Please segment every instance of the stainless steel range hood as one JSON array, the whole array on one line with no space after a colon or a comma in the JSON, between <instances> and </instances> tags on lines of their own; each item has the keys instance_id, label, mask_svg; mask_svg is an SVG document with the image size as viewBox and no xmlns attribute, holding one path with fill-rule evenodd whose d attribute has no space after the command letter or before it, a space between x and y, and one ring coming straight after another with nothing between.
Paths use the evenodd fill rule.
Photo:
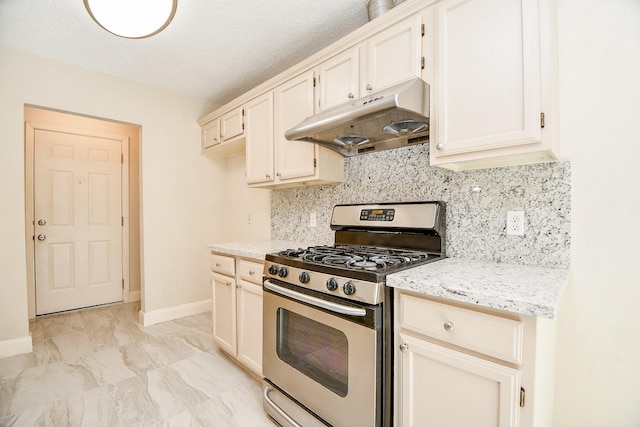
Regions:
<instances>
[{"instance_id":1,"label":"stainless steel range hood","mask_svg":"<svg viewBox=\"0 0 640 427\"><path fill-rule=\"evenodd\" d=\"M288 140L316 143L339 152L346 156L350 156L404 146L413 142L417 143L428 141L429 117L429 85L421 79L416 78L366 96L351 102L347 105L334 108L309 117L284 133Z\"/></svg>"}]
</instances>

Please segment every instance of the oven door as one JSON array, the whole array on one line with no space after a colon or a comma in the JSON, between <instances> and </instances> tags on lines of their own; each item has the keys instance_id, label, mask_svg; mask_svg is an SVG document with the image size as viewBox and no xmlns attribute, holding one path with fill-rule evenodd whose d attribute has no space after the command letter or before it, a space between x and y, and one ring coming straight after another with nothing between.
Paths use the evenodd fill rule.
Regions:
<instances>
[{"instance_id":1,"label":"oven door","mask_svg":"<svg viewBox=\"0 0 640 427\"><path fill-rule=\"evenodd\" d=\"M279 389L303 406L331 425L338 426L376 426L381 424L381 388L382 357L381 342L382 306L364 306L352 304L331 296L325 296L269 279L264 281L263 306L263 373L266 379L278 388L271 390L277 395ZM265 381L265 410L284 425L307 425L305 421L286 419L295 417L285 408L278 407L269 396L269 384Z\"/></svg>"}]
</instances>

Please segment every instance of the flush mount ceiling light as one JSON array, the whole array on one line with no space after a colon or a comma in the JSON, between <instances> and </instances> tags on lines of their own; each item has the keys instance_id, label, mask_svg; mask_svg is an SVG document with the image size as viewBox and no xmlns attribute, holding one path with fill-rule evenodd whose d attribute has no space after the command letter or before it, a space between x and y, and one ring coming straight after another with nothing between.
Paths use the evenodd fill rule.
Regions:
<instances>
[{"instance_id":1,"label":"flush mount ceiling light","mask_svg":"<svg viewBox=\"0 0 640 427\"><path fill-rule=\"evenodd\" d=\"M177 0L84 0L85 7L95 22L106 30L120 37L135 39L149 37L158 33L168 26L175 14L177 7Z\"/></svg>"}]
</instances>

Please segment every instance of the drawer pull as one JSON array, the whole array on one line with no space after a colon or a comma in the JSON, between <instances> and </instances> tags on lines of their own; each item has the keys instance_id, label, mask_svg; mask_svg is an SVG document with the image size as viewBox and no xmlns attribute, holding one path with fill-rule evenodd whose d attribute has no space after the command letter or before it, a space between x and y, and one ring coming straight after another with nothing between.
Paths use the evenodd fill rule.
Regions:
<instances>
[{"instance_id":1,"label":"drawer pull","mask_svg":"<svg viewBox=\"0 0 640 427\"><path fill-rule=\"evenodd\" d=\"M450 332L454 330L454 324L451 322L445 322L443 326L446 331Z\"/></svg>"},{"instance_id":2,"label":"drawer pull","mask_svg":"<svg viewBox=\"0 0 640 427\"><path fill-rule=\"evenodd\" d=\"M399 346L399 347L401 351L402 353L403 351L403 353L407 351L409 346L407 345L409 344L404 343Z\"/></svg>"}]
</instances>

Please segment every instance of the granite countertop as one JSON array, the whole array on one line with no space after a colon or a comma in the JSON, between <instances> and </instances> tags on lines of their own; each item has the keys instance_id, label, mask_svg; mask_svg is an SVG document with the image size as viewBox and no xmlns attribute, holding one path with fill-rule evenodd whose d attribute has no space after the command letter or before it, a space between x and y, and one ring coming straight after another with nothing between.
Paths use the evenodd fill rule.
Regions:
<instances>
[{"instance_id":1,"label":"granite countertop","mask_svg":"<svg viewBox=\"0 0 640 427\"><path fill-rule=\"evenodd\" d=\"M264 261L266 254L277 252L287 249L305 248L314 245L314 243L282 240L260 240L262 241L237 242L208 244L209 250L215 252L231 256L237 256L256 260L260 261Z\"/></svg>"},{"instance_id":2,"label":"granite countertop","mask_svg":"<svg viewBox=\"0 0 640 427\"><path fill-rule=\"evenodd\" d=\"M387 285L392 287L450 300L474 304L480 306L514 313L546 318L552 318L556 316L564 288L568 280L568 269L508 264L452 258L441 260L386 276ZM209 250L218 253L263 261L266 254L292 248L305 248L315 243L280 240L264 240L258 241L208 244Z\"/></svg>"},{"instance_id":3,"label":"granite countertop","mask_svg":"<svg viewBox=\"0 0 640 427\"><path fill-rule=\"evenodd\" d=\"M547 318L556 317L563 291L568 279L569 269L507 264L469 260L457 258L447 258L447 259L412 268L387 276L387 285L395 288L407 290L427 295L515 313Z\"/></svg>"}]
</instances>

